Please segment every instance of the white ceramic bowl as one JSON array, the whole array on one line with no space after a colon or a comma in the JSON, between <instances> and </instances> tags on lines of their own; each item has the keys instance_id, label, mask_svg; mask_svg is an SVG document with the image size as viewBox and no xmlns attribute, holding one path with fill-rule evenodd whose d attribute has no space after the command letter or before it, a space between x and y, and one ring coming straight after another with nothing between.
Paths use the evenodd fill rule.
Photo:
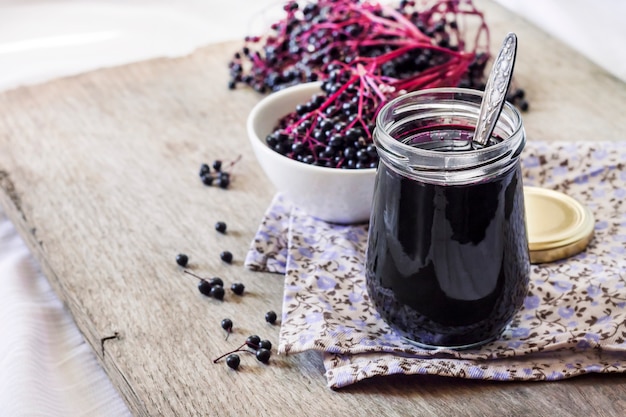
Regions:
<instances>
[{"instance_id":1,"label":"white ceramic bowl","mask_svg":"<svg viewBox=\"0 0 626 417\"><path fill-rule=\"evenodd\" d=\"M316 93L321 91L319 83L306 83L287 88L263 98L252 110L247 119L247 129L249 138L256 156L262 168L275 187L297 206L312 216L328 222L347 224L369 221L376 169L342 169L314 166L293 160L269 148L264 140L273 130L280 118L295 110L297 104L305 103Z\"/></svg>"}]
</instances>

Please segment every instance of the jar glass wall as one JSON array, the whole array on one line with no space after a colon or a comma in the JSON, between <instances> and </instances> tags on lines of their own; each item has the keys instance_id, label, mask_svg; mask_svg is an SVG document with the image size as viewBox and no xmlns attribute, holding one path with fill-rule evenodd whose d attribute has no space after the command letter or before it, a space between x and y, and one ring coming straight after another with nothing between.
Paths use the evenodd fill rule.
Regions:
<instances>
[{"instance_id":1,"label":"jar glass wall","mask_svg":"<svg viewBox=\"0 0 626 417\"><path fill-rule=\"evenodd\" d=\"M512 105L505 105L489 145L480 149L471 141L483 92L448 88L428 90L407 94L388 103L379 113L374 138L380 156L370 224L366 271L368 292L376 308L386 321L409 340L424 347L466 348L479 345L497 338L520 307L528 289L529 265L520 158L525 142L525 135L520 115Z\"/></svg>"}]
</instances>

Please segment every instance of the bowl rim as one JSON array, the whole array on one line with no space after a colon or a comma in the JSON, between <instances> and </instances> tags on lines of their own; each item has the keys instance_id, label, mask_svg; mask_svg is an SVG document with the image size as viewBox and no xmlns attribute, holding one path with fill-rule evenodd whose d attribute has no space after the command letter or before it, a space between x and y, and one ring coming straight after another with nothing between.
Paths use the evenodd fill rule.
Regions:
<instances>
[{"instance_id":1,"label":"bowl rim","mask_svg":"<svg viewBox=\"0 0 626 417\"><path fill-rule=\"evenodd\" d=\"M246 123L249 138L251 142L258 142L257 149L263 149L264 153L273 155L288 164L292 164L303 169L308 169L323 174L341 173L340 175L352 176L367 175L371 175L377 168L348 169L325 167L308 164L292 159L275 151L267 146L265 142L254 128L254 123L261 111L283 97L299 93L303 90L313 89L315 87L320 87L323 82L318 81L314 82L308 82L290 86L270 94L264 97L257 103L253 107L248 115Z\"/></svg>"}]
</instances>

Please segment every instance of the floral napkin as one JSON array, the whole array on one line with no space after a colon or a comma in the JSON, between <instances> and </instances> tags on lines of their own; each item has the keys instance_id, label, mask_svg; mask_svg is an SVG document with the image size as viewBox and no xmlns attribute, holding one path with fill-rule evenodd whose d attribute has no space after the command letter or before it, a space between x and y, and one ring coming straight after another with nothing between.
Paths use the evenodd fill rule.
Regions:
<instances>
[{"instance_id":1,"label":"floral napkin","mask_svg":"<svg viewBox=\"0 0 626 417\"><path fill-rule=\"evenodd\" d=\"M479 348L466 350L424 350L406 342L383 322L369 300L365 286L364 265L368 225L334 225L312 218L279 195L275 197L264 217L247 256L246 266L251 269L285 274L284 297L278 351L289 354L312 350L323 352L328 384L331 388L340 388L370 377L397 374L429 374L491 380L557 380L591 372L626 372L626 202L626 142L529 142L523 154L524 184L554 189L576 198L592 210L596 220L595 236L586 251L564 261L532 266L530 289L521 310L499 339Z\"/></svg>"}]
</instances>

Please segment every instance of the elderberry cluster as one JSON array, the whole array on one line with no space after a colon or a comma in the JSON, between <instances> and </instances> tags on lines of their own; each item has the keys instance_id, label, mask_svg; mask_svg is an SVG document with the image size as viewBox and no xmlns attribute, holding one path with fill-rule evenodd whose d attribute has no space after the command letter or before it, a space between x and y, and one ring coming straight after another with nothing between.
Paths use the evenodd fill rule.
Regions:
<instances>
[{"instance_id":1,"label":"elderberry cluster","mask_svg":"<svg viewBox=\"0 0 626 417\"><path fill-rule=\"evenodd\" d=\"M469 7L462 11L452 3L442 2L431 7L418 10L415 1L401 0L393 15L378 5L361 5L358 0L316 0L301 7L293 0L284 5L285 17L271 25L271 31L265 36L246 36L244 47L235 53L229 65L230 73L229 88L233 89L240 83L248 85L259 92L276 91L295 84L326 79L331 71L328 67L334 62L350 64L364 58L380 57L398 49L407 42L408 30L389 30L399 26L398 14L421 35L411 35L428 46L410 51L384 63L379 70L382 77L407 78L445 62L451 58L445 51L468 51L470 47L463 38L465 32L459 29L457 19L463 15L472 15L482 20L481 14ZM482 82L482 72L480 79L469 75L464 79L474 87ZM469 70L476 73L477 67Z\"/></svg>"},{"instance_id":2,"label":"elderberry cluster","mask_svg":"<svg viewBox=\"0 0 626 417\"><path fill-rule=\"evenodd\" d=\"M224 354L212 361L215 363L219 362L222 358L226 357L226 362L227 366L234 370L238 369L240 362L240 358L238 352L254 354L257 360L265 364L268 364L271 356L272 343L268 340L263 340L257 335L250 335L241 346L234 350Z\"/></svg>"},{"instance_id":3,"label":"elderberry cluster","mask_svg":"<svg viewBox=\"0 0 626 417\"><path fill-rule=\"evenodd\" d=\"M338 93L348 80L350 72L337 67L330 74L328 80L322 83L322 93L314 95L308 102L298 105L295 114L282 120L274 131L266 137L266 144L277 152L298 161L318 166L334 168L352 169L375 168L378 163L378 155L371 139L373 124L364 124L363 120L373 121L376 105L373 98L361 95L355 83L348 86L333 101L328 101L328 97ZM299 119L294 125L294 118Z\"/></svg>"},{"instance_id":4,"label":"elderberry cluster","mask_svg":"<svg viewBox=\"0 0 626 417\"><path fill-rule=\"evenodd\" d=\"M198 291L205 296L214 298L219 300L223 300L226 292L224 288L224 281L219 277L215 277L208 279L200 276L188 270L183 270L184 273L198 279ZM240 296L243 295L245 288L244 284L237 282L231 284L230 288L233 293ZM190 258L185 254L181 253L176 256L176 263L183 268L187 267ZM222 251L220 254L220 259L228 264L232 263L233 257L232 253L229 251ZM227 229L226 223L222 221L217 221L214 228L220 233L225 234Z\"/></svg>"},{"instance_id":5,"label":"elderberry cluster","mask_svg":"<svg viewBox=\"0 0 626 417\"><path fill-rule=\"evenodd\" d=\"M221 188L226 189L230 186L230 173L222 170L222 160L215 160L212 165L213 167L213 172L211 171L211 167L206 163L201 164L199 172L199 176L202 182L207 186L216 185Z\"/></svg>"},{"instance_id":6,"label":"elderberry cluster","mask_svg":"<svg viewBox=\"0 0 626 417\"><path fill-rule=\"evenodd\" d=\"M224 281L219 277L215 277L208 279L195 274L185 269L183 272L198 279L198 291L205 296L214 298L219 300L223 300L226 292L224 288ZM230 288L233 293L237 295L243 295L245 288L244 284L237 282L231 284Z\"/></svg>"}]
</instances>

